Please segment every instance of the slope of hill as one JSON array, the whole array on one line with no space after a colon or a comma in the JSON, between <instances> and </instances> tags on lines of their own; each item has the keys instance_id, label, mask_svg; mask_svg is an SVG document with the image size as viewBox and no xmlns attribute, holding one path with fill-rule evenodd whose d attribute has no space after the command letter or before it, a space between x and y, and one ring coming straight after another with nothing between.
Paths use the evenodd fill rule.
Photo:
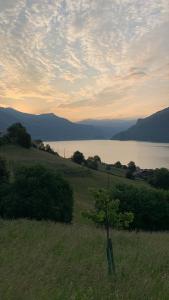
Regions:
<instances>
[{"instance_id":1,"label":"slope of hill","mask_svg":"<svg viewBox=\"0 0 169 300\"><path fill-rule=\"evenodd\" d=\"M112 139L117 140L135 140L139 141L160 142L169 142L169 107L156 113L148 117L143 119L139 119L136 124L127 130L114 135Z\"/></svg>"},{"instance_id":2,"label":"slope of hill","mask_svg":"<svg viewBox=\"0 0 169 300\"><path fill-rule=\"evenodd\" d=\"M169 236L167 232L153 233L118 231L111 232L116 266L116 278L107 275L106 248L106 239L104 230L96 227L81 217L81 212L91 207L93 200L88 189L92 187L98 188L107 186L107 174L89 170L70 161L35 149L26 149L10 145L0 147L0 155L4 155L9 162L9 167L13 169L20 164L30 165L36 163L40 163L64 173L74 189L75 201L75 218L72 225L66 225L52 222L20 220L0 220L0 272L1 276L0 285L0 299L7 300L32 300L36 299L51 300L109 300L162 299L169 299L168 271L169 259L168 251L169 245ZM111 184L123 181L130 182L126 179L110 175ZM136 182L132 184L142 184Z\"/></svg>"},{"instance_id":3,"label":"slope of hill","mask_svg":"<svg viewBox=\"0 0 169 300\"><path fill-rule=\"evenodd\" d=\"M91 125L101 130L106 138L110 139L112 136L113 135L118 133L124 130L126 130L130 127L136 123L136 120L118 119L103 119L99 120L95 119L87 119L85 120L79 121L78 124Z\"/></svg>"},{"instance_id":4,"label":"slope of hill","mask_svg":"<svg viewBox=\"0 0 169 300\"><path fill-rule=\"evenodd\" d=\"M93 126L78 124L68 121L67 119L61 118L52 113L46 114L36 115L24 113L15 110L10 108L0 108L0 131L3 132L5 131L7 127L16 122L20 122L26 127L28 131L31 135L33 139L51 140L74 140L93 139L97 139L104 138L103 134L102 134L101 130L97 129Z\"/></svg>"}]
</instances>

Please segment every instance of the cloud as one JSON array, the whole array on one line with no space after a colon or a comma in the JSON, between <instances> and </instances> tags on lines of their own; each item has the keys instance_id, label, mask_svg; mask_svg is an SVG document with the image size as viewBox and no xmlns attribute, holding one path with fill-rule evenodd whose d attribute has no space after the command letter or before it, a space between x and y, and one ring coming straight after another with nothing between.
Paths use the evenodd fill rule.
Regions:
<instances>
[{"instance_id":1,"label":"cloud","mask_svg":"<svg viewBox=\"0 0 169 300\"><path fill-rule=\"evenodd\" d=\"M125 111L124 103L133 105L140 111L145 104L151 106L153 101L153 93L149 96L150 87L158 83L158 88L164 99L154 97L153 109L160 105L168 104L167 91L169 55L169 5L168 0L126 0L122 1L114 0L83 0L15 0L0 0L0 97L5 105L11 98L10 105L14 107L20 107L24 102L24 107L33 111L47 111L50 103L52 109L73 118L84 112L89 115L94 112L95 107L98 115L111 113ZM139 96L144 94L144 99Z\"/></svg>"}]
</instances>

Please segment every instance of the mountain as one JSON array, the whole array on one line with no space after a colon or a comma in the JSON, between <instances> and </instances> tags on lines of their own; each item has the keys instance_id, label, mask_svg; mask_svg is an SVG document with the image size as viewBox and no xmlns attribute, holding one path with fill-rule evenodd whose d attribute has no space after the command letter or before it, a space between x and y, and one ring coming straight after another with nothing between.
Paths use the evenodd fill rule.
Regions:
<instances>
[{"instance_id":1,"label":"mountain","mask_svg":"<svg viewBox=\"0 0 169 300\"><path fill-rule=\"evenodd\" d=\"M143 119L139 119L136 124L127 130L114 135L112 139L117 140L135 140L139 141L160 142L169 142L169 107L167 108L162 110L150 116Z\"/></svg>"},{"instance_id":2,"label":"mountain","mask_svg":"<svg viewBox=\"0 0 169 300\"><path fill-rule=\"evenodd\" d=\"M106 119L99 120L93 119L88 119L78 122L78 124L82 124L91 125L99 129L103 132L104 136L104 137L109 139L114 135L124 130L126 130L130 127L136 123L136 120L126 120Z\"/></svg>"},{"instance_id":3,"label":"mountain","mask_svg":"<svg viewBox=\"0 0 169 300\"><path fill-rule=\"evenodd\" d=\"M40 139L48 141L61 140L73 140L96 139L100 139L104 137L104 136L100 129L94 127L94 126L79 124L74 123L66 119L59 117L52 113L47 114L43 114L37 115L25 113L15 110L11 108L0 108L0 132L4 132L12 124L18 122L22 123L26 127L28 131L31 135L33 139Z\"/></svg>"}]
</instances>

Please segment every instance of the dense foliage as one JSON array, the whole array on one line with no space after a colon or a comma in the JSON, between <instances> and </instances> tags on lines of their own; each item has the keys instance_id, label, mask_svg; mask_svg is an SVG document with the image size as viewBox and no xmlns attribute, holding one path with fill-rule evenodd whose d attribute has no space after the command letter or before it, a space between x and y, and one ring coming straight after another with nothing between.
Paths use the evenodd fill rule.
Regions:
<instances>
[{"instance_id":1,"label":"dense foliage","mask_svg":"<svg viewBox=\"0 0 169 300\"><path fill-rule=\"evenodd\" d=\"M1 157L0 158L0 184L8 181L9 175L9 173L7 169L7 165L6 160Z\"/></svg>"},{"instance_id":2,"label":"dense foliage","mask_svg":"<svg viewBox=\"0 0 169 300\"><path fill-rule=\"evenodd\" d=\"M25 127L20 123L16 123L12 125L7 129L7 134L5 138L10 142L14 144L17 144L25 148L30 148L31 146L31 136L27 132Z\"/></svg>"},{"instance_id":3,"label":"dense foliage","mask_svg":"<svg viewBox=\"0 0 169 300\"><path fill-rule=\"evenodd\" d=\"M154 170L152 176L151 175L148 179L148 182L153 186L157 188L165 189L169 189L169 170L165 168L160 168L162 169L158 169Z\"/></svg>"},{"instance_id":4,"label":"dense foliage","mask_svg":"<svg viewBox=\"0 0 169 300\"><path fill-rule=\"evenodd\" d=\"M83 213L84 216L90 219L95 223L100 225L104 225L105 227L109 226L113 228L123 229L129 227L129 224L133 222L134 217L133 213L128 211L120 212L120 201L117 199L113 197L112 193L104 189L100 189L93 192L95 203L93 211L91 211L87 213Z\"/></svg>"},{"instance_id":5,"label":"dense foliage","mask_svg":"<svg viewBox=\"0 0 169 300\"><path fill-rule=\"evenodd\" d=\"M41 166L34 166L30 167L22 167L16 172L15 177L13 182L5 186L5 188L1 189L0 208L0 213L1 217L6 218L25 218L41 220L42 219L51 220L68 223L72 222L73 204L73 197L72 190L68 183L63 179L59 176L50 170Z\"/></svg>"},{"instance_id":6,"label":"dense foliage","mask_svg":"<svg viewBox=\"0 0 169 300\"><path fill-rule=\"evenodd\" d=\"M72 161L78 164L82 164L85 160L83 153L79 152L81 151L78 151L74 152L74 153L72 157Z\"/></svg>"},{"instance_id":7,"label":"dense foliage","mask_svg":"<svg viewBox=\"0 0 169 300\"><path fill-rule=\"evenodd\" d=\"M98 168L98 164L99 164L98 160L93 157L87 157L89 158L85 161L85 165L89 168L95 170L99 169Z\"/></svg>"},{"instance_id":8,"label":"dense foliage","mask_svg":"<svg viewBox=\"0 0 169 300\"><path fill-rule=\"evenodd\" d=\"M134 221L130 225L130 229L147 230L151 230L149 231L158 230L169 230L169 193L165 191L161 190L156 190L151 188L124 184L120 184L112 189L112 197L116 198L120 200L120 212L131 211L134 215Z\"/></svg>"},{"instance_id":9,"label":"dense foliage","mask_svg":"<svg viewBox=\"0 0 169 300\"><path fill-rule=\"evenodd\" d=\"M134 175L135 170L136 172L136 167L135 162L131 161L128 163L128 166L126 174L126 178L130 179L134 179L135 178Z\"/></svg>"}]
</instances>

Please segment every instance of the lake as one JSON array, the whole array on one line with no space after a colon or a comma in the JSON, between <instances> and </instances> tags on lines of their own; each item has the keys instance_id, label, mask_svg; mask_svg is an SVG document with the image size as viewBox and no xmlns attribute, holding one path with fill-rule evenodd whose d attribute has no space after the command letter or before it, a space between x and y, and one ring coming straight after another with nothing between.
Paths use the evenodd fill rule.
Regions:
<instances>
[{"instance_id":1,"label":"lake","mask_svg":"<svg viewBox=\"0 0 169 300\"><path fill-rule=\"evenodd\" d=\"M125 141L103 140L87 140L83 141L66 141L46 142L56 151L62 156L65 156L66 158L71 157L74 152L78 150L84 154L86 158L89 156L99 155L102 161L108 163L114 163L117 161L121 161L121 163L126 164L131 160L135 162L135 163L142 168L159 168L164 167L169 168L169 144L159 143L140 142L132 141Z\"/></svg>"}]
</instances>

